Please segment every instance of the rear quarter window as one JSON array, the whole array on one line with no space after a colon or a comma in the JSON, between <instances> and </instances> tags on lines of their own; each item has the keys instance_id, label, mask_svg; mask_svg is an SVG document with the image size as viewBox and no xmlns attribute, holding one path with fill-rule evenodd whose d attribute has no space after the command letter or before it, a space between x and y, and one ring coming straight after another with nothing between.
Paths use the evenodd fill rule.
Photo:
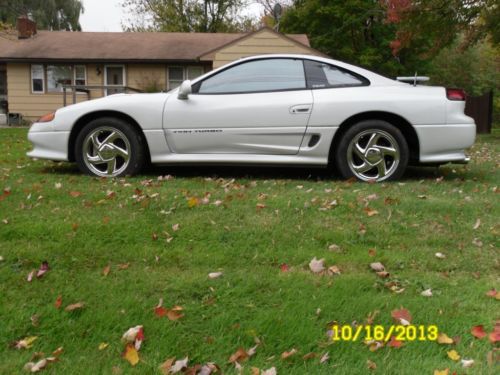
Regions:
<instances>
[{"instance_id":1,"label":"rear quarter window","mask_svg":"<svg viewBox=\"0 0 500 375\"><path fill-rule=\"evenodd\" d=\"M346 87L367 86L371 83L367 79L353 72L328 64L316 61L309 60L305 60L304 63L307 79L307 87L313 89L327 88Z\"/></svg>"}]
</instances>

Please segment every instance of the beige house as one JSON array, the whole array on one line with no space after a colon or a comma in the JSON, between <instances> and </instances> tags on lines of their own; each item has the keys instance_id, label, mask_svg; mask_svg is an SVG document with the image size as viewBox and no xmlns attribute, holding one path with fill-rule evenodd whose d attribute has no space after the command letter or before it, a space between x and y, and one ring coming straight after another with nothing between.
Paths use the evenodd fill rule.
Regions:
<instances>
[{"instance_id":1,"label":"beige house","mask_svg":"<svg viewBox=\"0 0 500 375\"><path fill-rule=\"evenodd\" d=\"M321 53L311 48L306 35L284 35L267 28L244 34L214 33L137 33L41 31L36 32L35 25L28 24L27 28L18 28L19 35L0 37L0 113L7 111L12 114L21 114L25 119L33 120L64 105L100 97L118 92L139 90L149 92L174 89L185 79L192 79L206 72L243 57L259 54L276 53L295 53L321 55Z\"/></svg>"}]
</instances>

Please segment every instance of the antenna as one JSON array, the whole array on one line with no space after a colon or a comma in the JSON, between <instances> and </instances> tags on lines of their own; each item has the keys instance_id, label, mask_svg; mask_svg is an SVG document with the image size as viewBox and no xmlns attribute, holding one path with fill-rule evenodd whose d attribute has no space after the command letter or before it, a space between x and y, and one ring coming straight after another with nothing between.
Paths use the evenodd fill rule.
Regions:
<instances>
[{"instance_id":1,"label":"antenna","mask_svg":"<svg viewBox=\"0 0 500 375\"><path fill-rule=\"evenodd\" d=\"M273 8L273 16L276 21L276 25L275 25L274 29L279 32L280 20L282 13L282 6L278 3L276 3Z\"/></svg>"}]
</instances>

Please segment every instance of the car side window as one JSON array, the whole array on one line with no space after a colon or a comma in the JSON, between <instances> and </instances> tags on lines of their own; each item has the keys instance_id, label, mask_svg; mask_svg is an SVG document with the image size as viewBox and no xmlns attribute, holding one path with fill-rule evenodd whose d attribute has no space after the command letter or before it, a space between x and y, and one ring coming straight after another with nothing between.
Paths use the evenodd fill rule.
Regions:
<instances>
[{"instance_id":1,"label":"car side window","mask_svg":"<svg viewBox=\"0 0 500 375\"><path fill-rule=\"evenodd\" d=\"M302 60L298 59L264 59L246 62L226 69L215 75L204 80L195 87L193 91L202 94L248 93L290 90L306 89L306 83L304 69Z\"/></svg>"},{"instance_id":2,"label":"car side window","mask_svg":"<svg viewBox=\"0 0 500 375\"><path fill-rule=\"evenodd\" d=\"M363 77L359 75L341 68L336 67L325 63L309 60L305 60L304 63L307 76L308 87L313 89L322 88L347 87L360 86L365 86L369 84L369 81Z\"/></svg>"}]
</instances>

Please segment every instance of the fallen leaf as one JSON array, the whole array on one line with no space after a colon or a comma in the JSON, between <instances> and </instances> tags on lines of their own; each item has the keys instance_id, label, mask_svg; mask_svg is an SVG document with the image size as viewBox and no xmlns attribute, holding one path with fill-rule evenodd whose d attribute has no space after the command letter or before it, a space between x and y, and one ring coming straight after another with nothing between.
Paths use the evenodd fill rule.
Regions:
<instances>
[{"instance_id":1,"label":"fallen leaf","mask_svg":"<svg viewBox=\"0 0 500 375\"><path fill-rule=\"evenodd\" d=\"M397 324L408 325L411 323L412 319L410 312L406 309L402 307L398 310L393 310L391 313L392 318L394 319Z\"/></svg>"},{"instance_id":2,"label":"fallen leaf","mask_svg":"<svg viewBox=\"0 0 500 375\"><path fill-rule=\"evenodd\" d=\"M367 368L371 370L376 370L377 367L376 363L370 360L367 360Z\"/></svg>"},{"instance_id":3,"label":"fallen leaf","mask_svg":"<svg viewBox=\"0 0 500 375\"><path fill-rule=\"evenodd\" d=\"M101 342L98 347L98 350L102 351L102 350L106 349L109 345L109 343L103 342Z\"/></svg>"},{"instance_id":4,"label":"fallen leaf","mask_svg":"<svg viewBox=\"0 0 500 375\"><path fill-rule=\"evenodd\" d=\"M199 199L196 197L192 197L188 199L187 204L189 208L193 208L199 205Z\"/></svg>"},{"instance_id":5,"label":"fallen leaf","mask_svg":"<svg viewBox=\"0 0 500 375\"><path fill-rule=\"evenodd\" d=\"M500 342L500 321L496 321L493 331L489 334L489 341L493 344L497 344L495 343Z\"/></svg>"},{"instance_id":6,"label":"fallen leaf","mask_svg":"<svg viewBox=\"0 0 500 375\"><path fill-rule=\"evenodd\" d=\"M480 218L478 218L475 223L473 227L474 230L477 230L481 224L481 222Z\"/></svg>"},{"instance_id":7,"label":"fallen leaf","mask_svg":"<svg viewBox=\"0 0 500 375\"><path fill-rule=\"evenodd\" d=\"M66 311L70 312L73 311L80 309L82 309L85 305L85 303L83 302L79 302L77 303L71 304L66 307L65 310Z\"/></svg>"},{"instance_id":8,"label":"fallen leaf","mask_svg":"<svg viewBox=\"0 0 500 375\"><path fill-rule=\"evenodd\" d=\"M390 275L390 273L386 271L382 271L380 272L376 272L377 276L381 277L382 278L388 278Z\"/></svg>"},{"instance_id":9,"label":"fallen leaf","mask_svg":"<svg viewBox=\"0 0 500 375\"><path fill-rule=\"evenodd\" d=\"M468 368L473 366L474 362L474 360L472 359L462 359L461 362L463 368Z\"/></svg>"},{"instance_id":10,"label":"fallen leaf","mask_svg":"<svg viewBox=\"0 0 500 375\"><path fill-rule=\"evenodd\" d=\"M173 357L168 359L159 366L159 368L161 372L163 375L167 375L171 373L170 371L175 361L175 357Z\"/></svg>"},{"instance_id":11,"label":"fallen leaf","mask_svg":"<svg viewBox=\"0 0 500 375\"><path fill-rule=\"evenodd\" d=\"M371 269L376 272L381 272L385 271L385 268L383 264L379 262L373 262L375 263L371 263L370 266Z\"/></svg>"},{"instance_id":12,"label":"fallen leaf","mask_svg":"<svg viewBox=\"0 0 500 375\"><path fill-rule=\"evenodd\" d=\"M432 291L431 289L427 289L421 292L421 294L422 296L427 297L432 297L433 295Z\"/></svg>"},{"instance_id":13,"label":"fallen leaf","mask_svg":"<svg viewBox=\"0 0 500 375\"><path fill-rule=\"evenodd\" d=\"M445 254L441 253L442 252L438 252L434 254L436 255L435 256L439 259L444 259L446 258Z\"/></svg>"},{"instance_id":14,"label":"fallen leaf","mask_svg":"<svg viewBox=\"0 0 500 375\"><path fill-rule=\"evenodd\" d=\"M375 257L376 255L376 249L372 248L371 247L368 251L368 255L371 257Z\"/></svg>"},{"instance_id":15,"label":"fallen leaf","mask_svg":"<svg viewBox=\"0 0 500 375\"><path fill-rule=\"evenodd\" d=\"M447 351L447 354L450 359L454 361L456 361L460 360L461 357L460 356L456 350L449 350L451 351Z\"/></svg>"},{"instance_id":16,"label":"fallen leaf","mask_svg":"<svg viewBox=\"0 0 500 375\"><path fill-rule=\"evenodd\" d=\"M479 325L472 327L471 332L472 335L477 338L480 339L484 338L487 335L484 329L483 325Z\"/></svg>"},{"instance_id":17,"label":"fallen leaf","mask_svg":"<svg viewBox=\"0 0 500 375\"><path fill-rule=\"evenodd\" d=\"M133 343L136 339L139 333L139 332L143 330L143 326L141 325L139 325L128 329L122 336L122 341L126 343Z\"/></svg>"},{"instance_id":18,"label":"fallen leaf","mask_svg":"<svg viewBox=\"0 0 500 375\"><path fill-rule=\"evenodd\" d=\"M290 351L286 351L281 354L281 359L286 359L296 354L297 352L298 351L294 348L293 347Z\"/></svg>"},{"instance_id":19,"label":"fallen leaf","mask_svg":"<svg viewBox=\"0 0 500 375\"><path fill-rule=\"evenodd\" d=\"M102 272L103 276L108 276L111 270L111 266L109 265L108 265L105 267L104 268Z\"/></svg>"},{"instance_id":20,"label":"fallen leaf","mask_svg":"<svg viewBox=\"0 0 500 375\"><path fill-rule=\"evenodd\" d=\"M434 370L434 375L449 375L449 369L447 368L443 370Z\"/></svg>"},{"instance_id":21,"label":"fallen leaf","mask_svg":"<svg viewBox=\"0 0 500 375\"><path fill-rule=\"evenodd\" d=\"M328 250L331 251L336 252L340 252L341 250L340 246L336 244L332 244L328 246Z\"/></svg>"},{"instance_id":22,"label":"fallen leaf","mask_svg":"<svg viewBox=\"0 0 500 375\"><path fill-rule=\"evenodd\" d=\"M246 350L240 347L237 351L230 356L229 361L231 363L236 363L243 362L248 359L249 355L248 355Z\"/></svg>"},{"instance_id":23,"label":"fallen leaf","mask_svg":"<svg viewBox=\"0 0 500 375\"><path fill-rule=\"evenodd\" d=\"M287 272L291 269L290 268L288 265L289 264L283 263L279 266L281 271L283 272Z\"/></svg>"},{"instance_id":24,"label":"fallen leaf","mask_svg":"<svg viewBox=\"0 0 500 375\"><path fill-rule=\"evenodd\" d=\"M329 352L326 352L326 353L321 356L323 357L321 357L319 362L320 364L324 363L328 361L330 357L329 356Z\"/></svg>"},{"instance_id":25,"label":"fallen leaf","mask_svg":"<svg viewBox=\"0 0 500 375\"><path fill-rule=\"evenodd\" d=\"M482 247L483 246L483 242L478 238L474 238L472 242L472 244L478 247Z\"/></svg>"},{"instance_id":26,"label":"fallen leaf","mask_svg":"<svg viewBox=\"0 0 500 375\"><path fill-rule=\"evenodd\" d=\"M380 213L376 210L372 209L368 207L366 207L363 209L365 213L366 213L368 217L371 217L379 214Z\"/></svg>"},{"instance_id":27,"label":"fallen leaf","mask_svg":"<svg viewBox=\"0 0 500 375\"><path fill-rule=\"evenodd\" d=\"M387 345L390 347L399 348L402 346L403 346L403 342L398 340L397 340L395 336L391 336L391 338Z\"/></svg>"},{"instance_id":28,"label":"fallen leaf","mask_svg":"<svg viewBox=\"0 0 500 375\"><path fill-rule=\"evenodd\" d=\"M130 267L130 263L125 263L123 264L119 264L118 267L119 270L125 270L129 268Z\"/></svg>"},{"instance_id":29,"label":"fallen leaf","mask_svg":"<svg viewBox=\"0 0 500 375\"><path fill-rule=\"evenodd\" d=\"M220 277L224 274L221 272L211 272L213 273L209 273L208 276L211 279L215 279Z\"/></svg>"},{"instance_id":30,"label":"fallen leaf","mask_svg":"<svg viewBox=\"0 0 500 375\"><path fill-rule=\"evenodd\" d=\"M447 336L445 333L441 332L438 335L437 342L440 344L448 344L446 345L453 344L454 342L454 340Z\"/></svg>"},{"instance_id":31,"label":"fallen leaf","mask_svg":"<svg viewBox=\"0 0 500 375\"><path fill-rule=\"evenodd\" d=\"M35 274L35 270L31 271L27 276L27 281L30 282L31 282Z\"/></svg>"},{"instance_id":32,"label":"fallen leaf","mask_svg":"<svg viewBox=\"0 0 500 375\"><path fill-rule=\"evenodd\" d=\"M34 341L39 337L35 336L29 336L17 341L10 345L19 350L22 349L28 349L32 347Z\"/></svg>"},{"instance_id":33,"label":"fallen leaf","mask_svg":"<svg viewBox=\"0 0 500 375\"><path fill-rule=\"evenodd\" d=\"M319 273L321 272L325 269L324 264L324 260L323 258L318 260L315 256L310 262L309 265L310 270L314 273Z\"/></svg>"},{"instance_id":34,"label":"fallen leaf","mask_svg":"<svg viewBox=\"0 0 500 375\"><path fill-rule=\"evenodd\" d=\"M266 370L263 370L261 373L261 375L277 375L277 371L275 367L273 367Z\"/></svg>"},{"instance_id":35,"label":"fallen leaf","mask_svg":"<svg viewBox=\"0 0 500 375\"><path fill-rule=\"evenodd\" d=\"M49 272L49 265L47 261L43 261L39 269L36 274L37 279L38 278L41 278L48 270Z\"/></svg>"},{"instance_id":36,"label":"fallen leaf","mask_svg":"<svg viewBox=\"0 0 500 375\"><path fill-rule=\"evenodd\" d=\"M302 358L303 360L307 360L312 359L317 357L317 354L313 352L312 352L305 354Z\"/></svg>"},{"instance_id":37,"label":"fallen leaf","mask_svg":"<svg viewBox=\"0 0 500 375\"><path fill-rule=\"evenodd\" d=\"M334 265L333 265L329 267L327 271L329 275L340 275L341 273L341 272L338 266Z\"/></svg>"},{"instance_id":38,"label":"fallen leaf","mask_svg":"<svg viewBox=\"0 0 500 375\"><path fill-rule=\"evenodd\" d=\"M493 289L489 290L486 294L487 296L493 298L497 298L497 300L500 293L499 291L496 291L496 289Z\"/></svg>"},{"instance_id":39,"label":"fallen leaf","mask_svg":"<svg viewBox=\"0 0 500 375\"><path fill-rule=\"evenodd\" d=\"M81 192L77 191L72 191L68 194L71 194L69 195L75 198L79 197L83 194Z\"/></svg>"},{"instance_id":40,"label":"fallen leaf","mask_svg":"<svg viewBox=\"0 0 500 375\"><path fill-rule=\"evenodd\" d=\"M122 356L123 358L129 362L132 366L136 366L138 364L139 360L139 356L138 352L135 347L131 344L127 344L125 348L125 350Z\"/></svg>"},{"instance_id":41,"label":"fallen leaf","mask_svg":"<svg viewBox=\"0 0 500 375\"><path fill-rule=\"evenodd\" d=\"M47 359L44 358L39 361L35 363L31 362L27 363L24 367L24 369L32 373L34 373L38 372L42 370L46 367L48 363Z\"/></svg>"},{"instance_id":42,"label":"fallen leaf","mask_svg":"<svg viewBox=\"0 0 500 375\"><path fill-rule=\"evenodd\" d=\"M169 320L174 321L175 321L185 316L184 315L182 312L183 308L179 306L175 306L171 309L167 309L167 316Z\"/></svg>"},{"instance_id":43,"label":"fallen leaf","mask_svg":"<svg viewBox=\"0 0 500 375\"><path fill-rule=\"evenodd\" d=\"M62 303L62 297L60 294L56 299L55 304L54 302L54 306L58 309L61 307Z\"/></svg>"},{"instance_id":44,"label":"fallen leaf","mask_svg":"<svg viewBox=\"0 0 500 375\"><path fill-rule=\"evenodd\" d=\"M181 360L177 360L172 367L170 371L170 373L174 374L179 372L186 368L187 368L188 362L188 357L185 357L185 358Z\"/></svg>"},{"instance_id":45,"label":"fallen leaf","mask_svg":"<svg viewBox=\"0 0 500 375\"><path fill-rule=\"evenodd\" d=\"M179 230L180 229L180 225L178 224L174 224L173 226L172 224L172 229L174 232Z\"/></svg>"}]
</instances>

